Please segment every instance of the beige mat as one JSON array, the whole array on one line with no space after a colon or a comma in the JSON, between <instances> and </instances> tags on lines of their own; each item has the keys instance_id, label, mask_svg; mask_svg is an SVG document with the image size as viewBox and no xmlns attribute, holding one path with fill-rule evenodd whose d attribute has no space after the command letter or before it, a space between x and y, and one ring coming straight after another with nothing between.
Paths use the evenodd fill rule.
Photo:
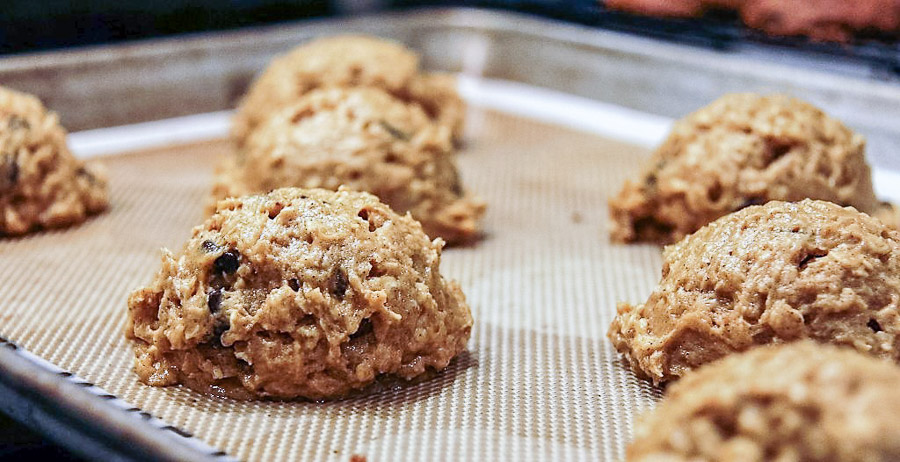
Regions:
<instances>
[{"instance_id":1,"label":"beige mat","mask_svg":"<svg viewBox=\"0 0 900 462\"><path fill-rule=\"evenodd\" d=\"M209 398L183 388L147 388L132 373L132 354L123 334L128 292L149 281L159 267L159 247L179 249L199 221L213 166L226 148L225 143L209 143L106 158L112 182L112 210L77 228L0 241L0 335L242 460L348 460L353 453L367 456L370 461L570 458L620 460L636 415L650 407L658 393L627 371L604 337L618 300L641 301L657 282L660 265L659 249L651 246L616 246L608 244L606 201L636 169L644 151L594 136L489 112L471 115L478 126L458 158L466 183L488 201L487 238L473 247L446 250L442 268L443 275L460 280L476 321L468 352L430 382L333 403L238 402Z\"/></svg>"}]
</instances>

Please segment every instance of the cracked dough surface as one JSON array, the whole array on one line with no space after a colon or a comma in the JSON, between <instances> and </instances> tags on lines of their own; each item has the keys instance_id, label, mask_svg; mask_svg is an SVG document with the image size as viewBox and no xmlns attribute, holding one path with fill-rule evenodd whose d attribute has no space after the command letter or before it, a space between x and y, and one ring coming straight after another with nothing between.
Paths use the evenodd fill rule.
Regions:
<instances>
[{"instance_id":1,"label":"cracked dough surface","mask_svg":"<svg viewBox=\"0 0 900 462\"><path fill-rule=\"evenodd\" d=\"M226 160L217 173L212 195L214 201L226 197L257 193L288 186L336 190L340 186L372 193L400 213L408 211L420 222L429 236L442 238L452 244L470 241L477 237L485 206L481 200L464 191L453 157L453 149L448 128L432 123L419 106L402 101L381 90L370 88L334 88L314 91L301 98L299 102L278 112L254 132L239 155Z\"/></svg>"},{"instance_id":2,"label":"cracked dough surface","mask_svg":"<svg viewBox=\"0 0 900 462\"><path fill-rule=\"evenodd\" d=\"M182 384L202 392L241 398L337 398L368 385L384 374L411 380L429 370L441 370L467 345L473 318L457 283L443 279L439 271L442 242L429 240L416 221L397 214L372 195L342 189L338 192L284 188L266 194L223 200L213 215L194 230L181 255L163 252L162 267L149 286L133 292L128 300L129 320L126 335L134 341L136 371L142 381L155 386Z\"/></svg>"},{"instance_id":3,"label":"cracked dough surface","mask_svg":"<svg viewBox=\"0 0 900 462\"><path fill-rule=\"evenodd\" d=\"M398 43L378 38L365 36L341 35L312 41L274 59L249 89L238 108L233 122L232 135L238 145L243 145L252 132L273 113L286 106L294 104L303 95L318 88L376 87L388 92L398 98L419 104L433 121L448 128L456 140L461 137L466 106L456 92L454 77L438 73L420 73L418 55Z\"/></svg>"},{"instance_id":4,"label":"cracked dough surface","mask_svg":"<svg viewBox=\"0 0 900 462\"><path fill-rule=\"evenodd\" d=\"M98 166L89 166L73 157L66 144L66 132L60 125L56 114L47 110L37 98L31 95L0 87L0 235L19 235L36 229L63 227L84 221L87 216L104 210L108 205L106 171Z\"/></svg>"},{"instance_id":5,"label":"cracked dough surface","mask_svg":"<svg viewBox=\"0 0 900 462\"><path fill-rule=\"evenodd\" d=\"M703 460L780 461L868 461L900 459L900 424L895 417L900 413L899 370L895 365L862 355L852 350L803 341L785 345L763 347L729 357L693 372L671 386L657 408L637 423L634 440L627 451L629 461L698 461Z\"/></svg>"},{"instance_id":6,"label":"cracked dough surface","mask_svg":"<svg viewBox=\"0 0 900 462\"><path fill-rule=\"evenodd\" d=\"M713 222L678 243L665 248L661 282L643 305L620 304L608 335L617 350L622 353L638 374L657 383L677 379L691 370L726 355L763 344L795 341L806 338L853 347L866 354L895 361L900 360L900 312L900 234L868 215L824 201L806 200L795 203L773 201L763 206L751 206Z\"/></svg>"},{"instance_id":7,"label":"cracked dough surface","mask_svg":"<svg viewBox=\"0 0 900 462\"><path fill-rule=\"evenodd\" d=\"M873 191L870 169L865 159L863 138L813 106L799 100L783 96L763 96L752 94L729 94L676 122L669 136L655 151L637 182L627 181L618 195L609 201L613 240L623 242L648 241L671 244L719 217L747 206L774 200L797 201L805 198L820 199L854 207L861 211L877 216L893 227L900 226L896 211L892 205L878 202Z\"/></svg>"}]
</instances>

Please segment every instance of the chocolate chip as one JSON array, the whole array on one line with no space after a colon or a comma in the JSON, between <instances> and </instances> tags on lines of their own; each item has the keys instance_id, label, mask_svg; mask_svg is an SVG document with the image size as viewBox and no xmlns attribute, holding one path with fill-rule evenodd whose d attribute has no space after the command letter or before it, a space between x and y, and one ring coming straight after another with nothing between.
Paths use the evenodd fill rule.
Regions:
<instances>
[{"instance_id":1,"label":"chocolate chip","mask_svg":"<svg viewBox=\"0 0 900 462\"><path fill-rule=\"evenodd\" d=\"M16 115L12 115L8 120L7 125L9 129L14 130L23 129L27 129L31 127L28 121L21 117Z\"/></svg>"},{"instance_id":2,"label":"chocolate chip","mask_svg":"<svg viewBox=\"0 0 900 462\"><path fill-rule=\"evenodd\" d=\"M736 210L740 210L750 206L761 205L765 204L766 202L765 198L759 197L748 197Z\"/></svg>"},{"instance_id":3,"label":"chocolate chip","mask_svg":"<svg viewBox=\"0 0 900 462\"><path fill-rule=\"evenodd\" d=\"M803 257L800 261L798 266L801 270L805 269L809 262L815 259L820 258L826 256L827 253L821 252L811 252Z\"/></svg>"},{"instance_id":4,"label":"chocolate chip","mask_svg":"<svg viewBox=\"0 0 900 462\"><path fill-rule=\"evenodd\" d=\"M289 287L296 292L300 290L300 283L298 279L294 278L293 278L288 281L288 283Z\"/></svg>"},{"instance_id":5,"label":"chocolate chip","mask_svg":"<svg viewBox=\"0 0 900 462\"><path fill-rule=\"evenodd\" d=\"M4 154L0 163L0 191L5 191L14 187L18 181L20 174L20 169L15 157L11 154Z\"/></svg>"},{"instance_id":6,"label":"chocolate chip","mask_svg":"<svg viewBox=\"0 0 900 462\"><path fill-rule=\"evenodd\" d=\"M658 179L658 172L662 170L666 165L668 161L660 160L647 172L641 187L647 194L654 195L656 194L656 191Z\"/></svg>"},{"instance_id":7,"label":"chocolate chip","mask_svg":"<svg viewBox=\"0 0 900 462\"><path fill-rule=\"evenodd\" d=\"M456 172L453 178L451 185L451 191L458 197L462 197L464 193L464 190L462 186L462 182L460 176L458 172Z\"/></svg>"},{"instance_id":8,"label":"chocolate chip","mask_svg":"<svg viewBox=\"0 0 900 462\"><path fill-rule=\"evenodd\" d=\"M207 305L210 312L214 314L218 312L221 308L222 292L221 288L217 288L209 291L207 295L208 299Z\"/></svg>"},{"instance_id":9,"label":"chocolate chip","mask_svg":"<svg viewBox=\"0 0 900 462\"><path fill-rule=\"evenodd\" d=\"M379 123L383 128L395 138L406 141L410 139L409 135L392 125L386 121L380 119Z\"/></svg>"},{"instance_id":10,"label":"chocolate chip","mask_svg":"<svg viewBox=\"0 0 900 462\"><path fill-rule=\"evenodd\" d=\"M331 293L342 300L349 286L349 282L346 273L340 268L335 268L332 274L331 279Z\"/></svg>"},{"instance_id":11,"label":"chocolate chip","mask_svg":"<svg viewBox=\"0 0 900 462\"><path fill-rule=\"evenodd\" d=\"M230 329L230 323L228 318L223 317L223 318L216 320L213 329L213 334L215 339L219 345L222 345L221 340L221 335L226 331Z\"/></svg>"},{"instance_id":12,"label":"chocolate chip","mask_svg":"<svg viewBox=\"0 0 900 462\"><path fill-rule=\"evenodd\" d=\"M462 197L464 193L462 186L460 181L456 181L452 184L451 189L452 193L453 192L456 197Z\"/></svg>"},{"instance_id":13,"label":"chocolate chip","mask_svg":"<svg viewBox=\"0 0 900 462\"><path fill-rule=\"evenodd\" d=\"M870 319L867 324L868 327L874 332L880 332L883 330L879 323L874 319Z\"/></svg>"},{"instance_id":14,"label":"chocolate chip","mask_svg":"<svg viewBox=\"0 0 900 462\"><path fill-rule=\"evenodd\" d=\"M96 182L96 179L92 173L87 169L83 166L81 166L75 171L76 175L86 178L89 182L94 183Z\"/></svg>"},{"instance_id":15,"label":"chocolate chip","mask_svg":"<svg viewBox=\"0 0 900 462\"><path fill-rule=\"evenodd\" d=\"M212 241L210 240L204 240L201 245L202 250L206 252L211 253L216 251L220 248Z\"/></svg>"},{"instance_id":16,"label":"chocolate chip","mask_svg":"<svg viewBox=\"0 0 900 462\"><path fill-rule=\"evenodd\" d=\"M213 265L213 269L215 273L232 274L237 271L240 263L240 255L236 250L232 249L232 250L227 251L214 260Z\"/></svg>"},{"instance_id":17,"label":"chocolate chip","mask_svg":"<svg viewBox=\"0 0 900 462\"><path fill-rule=\"evenodd\" d=\"M360 323L355 333L350 334L349 338L352 340L363 336L373 331L373 325L370 318L364 318Z\"/></svg>"}]
</instances>

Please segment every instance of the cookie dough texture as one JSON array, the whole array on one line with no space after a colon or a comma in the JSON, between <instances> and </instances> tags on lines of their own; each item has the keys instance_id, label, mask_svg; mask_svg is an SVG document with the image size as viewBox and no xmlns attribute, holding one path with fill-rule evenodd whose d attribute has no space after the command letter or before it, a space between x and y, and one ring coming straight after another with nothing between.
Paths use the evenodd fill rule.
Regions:
<instances>
[{"instance_id":1,"label":"cookie dough texture","mask_svg":"<svg viewBox=\"0 0 900 462\"><path fill-rule=\"evenodd\" d=\"M876 33L895 35L900 31L900 0L859 0L852 2L841 0L796 0L789 2L778 0L605 0L606 7L652 16L673 17L700 17L710 10L737 10L747 26L778 36L808 36L814 40L848 42L858 35L869 35Z\"/></svg>"},{"instance_id":2,"label":"cookie dough texture","mask_svg":"<svg viewBox=\"0 0 900 462\"><path fill-rule=\"evenodd\" d=\"M375 37L345 35L319 39L298 47L288 53L273 60L264 72L251 86L238 108L234 121L232 134L238 145L243 145L252 132L273 113L286 106L296 103L299 98L314 89L332 87L377 87L407 102L419 104L434 121L449 128L455 138L460 138L463 127L465 106L455 90L455 79L449 75L421 73L419 67L419 58L415 53L399 44Z\"/></svg>"},{"instance_id":3,"label":"cookie dough texture","mask_svg":"<svg viewBox=\"0 0 900 462\"><path fill-rule=\"evenodd\" d=\"M473 318L458 285L441 277L439 267L442 242L429 240L415 220L397 214L370 194L342 190L338 192L284 188L267 194L222 200L215 214L195 229L180 256L164 250L162 268L149 286L133 292L128 300L129 318L126 335L134 341L136 371L142 381L155 387L182 383L195 390L242 399L265 398L335 398L364 387L385 373L410 380L430 370L441 370L467 345Z\"/></svg>"},{"instance_id":4,"label":"cookie dough texture","mask_svg":"<svg viewBox=\"0 0 900 462\"><path fill-rule=\"evenodd\" d=\"M868 215L824 201L806 200L797 203L771 202L763 206L752 206L717 220L664 251L663 277L644 305L621 304L607 335L617 350L623 354L635 371L657 383L677 379L691 370L726 355L759 345L808 339L852 347L871 356L900 361L900 312L900 235Z\"/></svg>"},{"instance_id":5,"label":"cookie dough texture","mask_svg":"<svg viewBox=\"0 0 900 462\"><path fill-rule=\"evenodd\" d=\"M485 209L483 202L464 191L453 157L453 150L449 129L432 123L420 106L400 100L377 88L334 88L313 91L294 104L279 111L258 128L248 140L240 155L227 159L218 171L213 189L213 201L227 197L266 192L281 187L322 188L336 190L342 184L354 190L370 192L400 213L409 212L421 223L429 236L442 238L451 244L473 240L479 233L479 225Z\"/></svg>"},{"instance_id":6,"label":"cookie dough texture","mask_svg":"<svg viewBox=\"0 0 900 462\"><path fill-rule=\"evenodd\" d=\"M87 166L73 157L66 144L66 132L60 125L56 114L48 111L38 99L31 95L0 87L0 235L19 235L36 229L61 227L81 222L89 215L103 211L108 205L107 184L104 170L97 166Z\"/></svg>"},{"instance_id":7,"label":"cookie dough texture","mask_svg":"<svg viewBox=\"0 0 900 462\"><path fill-rule=\"evenodd\" d=\"M763 347L729 357L693 372L667 390L667 394L656 409L637 424L634 439L627 451L628 461L699 461L703 460L778 461L877 461L900 460L900 425L896 417L900 411L900 369L890 363L867 357L851 350L804 341L787 345Z\"/></svg>"},{"instance_id":8,"label":"cookie dough texture","mask_svg":"<svg viewBox=\"0 0 900 462\"><path fill-rule=\"evenodd\" d=\"M895 227L899 224L893 206L879 202L874 195L870 169L865 159L863 138L818 109L802 101L784 96L763 96L752 94L729 94L675 123L669 137L657 148L638 182L627 181L620 193L609 201L613 240L622 242L649 241L664 243L674 242L721 216L753 204L760 204L771 200L796 201L806 198L820 199L854 207L861 211L882 217Z\"/></svg>"}]
</instances>

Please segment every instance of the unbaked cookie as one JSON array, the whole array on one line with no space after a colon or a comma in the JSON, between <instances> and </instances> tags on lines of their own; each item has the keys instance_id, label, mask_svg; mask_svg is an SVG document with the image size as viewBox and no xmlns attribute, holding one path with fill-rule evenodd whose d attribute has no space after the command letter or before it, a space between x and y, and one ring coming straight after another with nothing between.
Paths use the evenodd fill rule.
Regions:
<instances>
[{"instance_id":1,"label":"unbaked cookie","mask_svg":"<svg viewBox=\"0 0 900 462\"><path fill-rule=\"evenodd\" d=\"M648 241L671 243L724 215L750 205L764 203L770 200L796 201L806 198L820 199L854 207L861 211L891 220L890 226L898 227L893 206L877 201L872 187L871 173L864 154L865 139L811 105L785 96L761 96L753 94L730 94L675 123L669 136L654 153L638 182L627 181L621 192L609 201L613 240L623 242Z\"/></svg>"},{"instance_id":2,"label":"unbaked cookie","mask_svg":"<svg viewBox=\"0 0 900 462\"><path fill-rule=\"evenodd\" d=\"M286 106L296 103L299 98L311 90L328 87L378 87L399 98L419 103L434 121L449 128L453 137L460 138L463 127L465 106L455 90L455 79L449 75L420 73L418 55L397 43L373 37L345 35L315 40L273 60L263 73L251 86L237 110L232 129L232 136L240 147L255 129L273 113Z\"/></svg>"},{"instance_id":3,"label":"unbaked cookie","mask_svg":"<svg viewBox=\"0 0 900 462\"><path fill-rule=\"evenodd\" d=\"M900 424L896 418L900 413L900 370L895 365L865 356L851 350L804 341L785 345L763 347L729 357L693 372L671 386L657 408L637 423L634 440L628 447L626 460L633 461L828 461L879 461L900 460Z\"/></svg>"},{"instance_id":4,"label":"unbaked cookie","mask_svg":"<svg viewBox=\"0 0 900 462\"><path fill-rule=\"evenodd\" d=\"M900 312L900 234L868 215L824 201L806 200L796 203L774 201L762 206L751 206L713 222L664 251L663 277L644 305L621 304L608 334L616 349L623 353L636 372L658 383L679 378L692 369L729 354L763 344L793 341L806 338L853 347L867 354L896 361L900 360Z\"/></svg>"},{"instance_id":5,"label":"unbaked cookie","mask_svg":"<svg viewBox=\"0 0 900 462\"><path fill-rule=\"evenodd\" d=\"M104 170L98 166L87 166L72 155L66 144L66 132L59 124L57 114L48 111L36 97L0 86L0 235L16 235L40 228L57 228L81 222L89 215L103 211L108 205L107 184Z\"/></svg>"},{"instance_id":6,"label":"unbaked cookie","mask_svg":"<svg viewBox=\"0 0 900 462\"><path fill-rule=\"evenodd\" d=\"M668 17L700 17L710 10L737 10L746 25L771 35L786 36L808 36L814 40L848 42L858 35L863 36L877 34L896 35L900 26L900 0L858 0L851 2L840 0L795 0L791 1L775 0L604 0L608 8L627 11L645 15Z\"/></svg>"},{"instance_id":7,"label":"unbaked cookie","mask_svg":"<svg viewBox=\"0 0 900 462\"><path fill-rule=\"evenodd\" d=\"M181 383L197 391L240 398L335 398L364 387L385 373L410 380L430 370L441 370L466 346L473 320L458 284L444 279L439 272L441 241L430 241L416 221L397 214L371 194L341 190L337 192L283 188L270 193L221 201L215 214L193 230L192 236L178 257L164 250L162 268L150 285L130 295L127 336L135 341L136 371L142 381L155 387Z\"/></svg>"},{"instance_id":8,"label":"unbaked cookie","mask_svg":"<svg viewBox=\"0 0 900 462\"><path fill-rule=\"evenodd\" d=\"M262 192L289 186L337 190L340 185L372 193L400 213L409 212L421 223L429 236L442 238L451 244L470 241L479 235L479 223L485 209L484 203L464 190L453 157L449 129L432 123L418 104L404 102L377 88L333 88L312 91L294 104L281 110L256 129L238 156L226 159L218 171L213 190L213 200Z\"/></svg>"}]
</instances>

